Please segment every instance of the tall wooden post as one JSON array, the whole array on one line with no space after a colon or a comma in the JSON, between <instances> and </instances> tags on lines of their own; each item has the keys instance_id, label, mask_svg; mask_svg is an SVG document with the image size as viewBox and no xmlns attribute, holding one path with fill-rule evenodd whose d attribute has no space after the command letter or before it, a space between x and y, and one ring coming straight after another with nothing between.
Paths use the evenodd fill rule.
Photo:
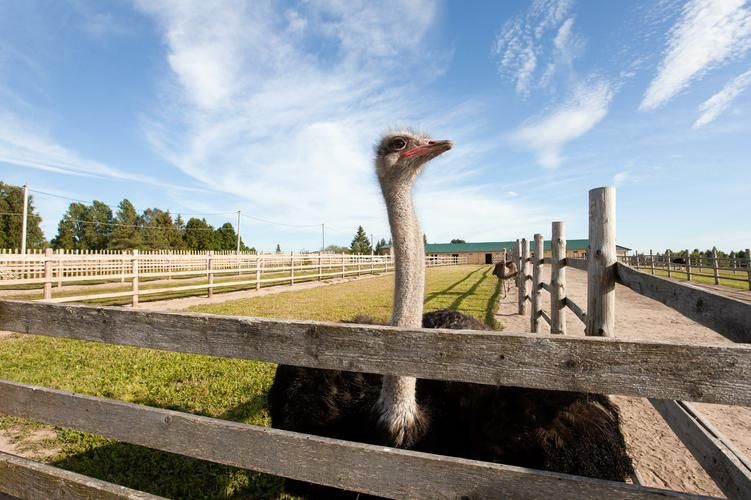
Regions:
<instances>
[{"instance_id":1,"label":"tall wooden post","mask_svg":"<svg viewBox=\"0 0 751 500\"><path fill-rule=\"evenodd\" d=\"M654 255L652 249L650 249L650 258L651 274L654 275L655 273L655 268Z\"/></svg>"},{"instance_id":2,"label":"tall wooden post","mask_svg":"<svg viewBox=\"0 0 751 500\"><path fill-rule=\"evenodd\" d=\"M58 255L57 268L58 266L57 275L57 287L58 289L62 288L62 282L64 271L62 254L63 255L65 250L61 249L57 250ZM123 274L124 274L124 269L122 270Z\"/></svg>"},{"instance_id":3,"label":"tall wooden post","mask_svg":"<svg viewBox=\"0 0 751 500\"><path fill-rule=\"evenodd\" d=\"M533 275L531 295L531 304L530 331L536 334L539 330L539 324L542 307L541 287L543 267L544 248L543 237L541 234L534 234L534 253L532 271Z\"/></svg>"},{"instance_id":4,"label":"tall wooden post","mask_svg":"<svg viewBox=\"0 0 751 500\"><path fill-rule=\"evenodd\" d=\"M615 302L616 225L615 214L615 190L612 186L590 190L589 195L589 238L588 261L588 291L586 336L603 336L610 337L614 336Z\"/></svg>"},{"instance_id":5,"label":"tall wooden post","mask_svg":"<svg viewBox=\"0 0 751 500\"><path fill-rule=\"evenodd\" d=\"M719 285L719 281L718 256L716 247L713 247L712 253L713 263L713 273L714 281L715 285Z\"/></svg>"},{"instance_id":6,"label":"tall wooden post","mask_svg":"<svg viewBox=\"0 0 751 500\"><path fill-rule=\"evenodd\" d=\"M689 251L690 250L686 250L686 265L687 281L691 281L692 277L691 260L691 255Z\"/></svg>"},{"instance_id":7,"label":"tall wooden post","mask_svg":"<svg viewBox=\"0 0 751 500\"><path fill-rule=\"evenodd\" d=\"M45 249L44 270L45 275L44 290L44 299L47 300L52 298L53 265L53 259L52 261L53 251L50 247Z\"/></svg>"},{"instance_id":8,"label":"tall wooden post","mask_svg":"<svg viewBox=\"0 0 751 500\"><path fill-rule=\"evenodd\" d=\"M341 257L342 261L341 265L342 265L341 273L342 271L342 278L346 277L345 276L345 252L342 252Z\"/></svg>"},{"instance_id":9,"label":"tall wooden post","mask_svg":"<svg viewBox=\"0 0 751 500\"><path fill-rule=\"evenodd\" d=\"M132 307L136 307L138 305L139 297L138 298L139 290L139 259L138 261L139 250L135 248L132 252L132 264L131 268L132 276Z\"/></svg>"},{"instance_id":10,"label":"tall wooden post","mask_svg":"<svg viewBox=\"0 0 751 500\"><path fill-rule=\"evenodd\" d=\"M214 282L213 265L213 259L214 251L209 251L207 257L207 263L208 285L209 285L208 290L208 298L213 298L213 287L211 286Z\"/></svg>"},{"instance_id":11,"label":"tall wooden post","mask_svg":"<svg viewBox=\"0 0 751 500\"><path fill-rule=\"evenodd\" d=\"M521 240L517 239L515 243L513 254L514 262L517 268L517 274L516 278L517 290L518 300L517 298L518 306L518 314L522 314L522 304L521 287L523 270L521 264Z\"/></svg>"},{"instance_id":12,"label":"tall wooden post","mask_svg":"<svg viewBox=\"0 0 751 500\"><path fill-rule=\"evenodd\" d=\"M322 258L322 253L319 253L318 258L318 281L321 281L322 279L322 262L323 256Z\"/></svg>"},{"instance_id":13,"label":"tall wooden post","mask_svg":"<svg viewBox=\"0 0 751 500\"><path fill-rule=\"evenodd\" d=\"M260 290L261 280L260 281L261 275L261 268L262 258L261 254L256 254L256 280L255 278L256 284L255 282L256 291Z\"/></svg>"},{"instance_id":14,"label":"tall wooden post","mask_svg":"<svg viewBox=\"0 0 751 500\"><path fill-rule=\"evenodd\" d=\"M551 333L556 334L566 334L565 302L566 296L566 269L565 265L566 251L566 239L565 222L552 222L551 261Z\"/></svg>"},{"instance_id":15,"label":"tall wooden post","mask_svg":"<svg viewBox=\"0 0 751 500\"><path fill-rule=\"evenodd\" d=\"M294 256L293 252L290 252L291 259L290 260L290 264L291 273L290 277L291 285L294 285L294 277L295 279L294 270Z\"/></svg>"},{"instance_id":16,"label":"tall wooden post","mask_svg":"<svg viewBox=\"0 0 751 500\"><path fill-rule=\"evenodd\" d=\"M527 285L528 281L527 278L529 274L529 261L530 247L529 242L525 237L521 241L521 265L519 268L520 279L519 298L519 314L525 315L527 311L526 303L528 298L528 289Z\"/></svg>"}]
</instances>

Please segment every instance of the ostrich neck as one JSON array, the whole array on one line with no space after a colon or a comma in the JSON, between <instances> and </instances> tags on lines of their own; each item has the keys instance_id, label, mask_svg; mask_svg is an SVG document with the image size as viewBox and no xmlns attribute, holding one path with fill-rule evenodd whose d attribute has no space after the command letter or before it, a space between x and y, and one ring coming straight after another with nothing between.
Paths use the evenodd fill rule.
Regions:
<instances>
[{"instance_id":1,"label":"ostrich neck","mask_svg":"<svg viewBox=\"0 0 751 500\"><path fill-rule=\"evenodd\" d=\"M412 202L411 183L389 191L384 190L392 236L392 250L395 261L395 287L393 301L392 326L419 328L422 324L425 272L423 239ZM415 430L423 419L416 400L416 379L412 377L405 377L386 375L383 379L379 400L380 410L380 419L395 446L410 446L410 440L407 436L415 434Z\"/></svg>"}]
</instances>

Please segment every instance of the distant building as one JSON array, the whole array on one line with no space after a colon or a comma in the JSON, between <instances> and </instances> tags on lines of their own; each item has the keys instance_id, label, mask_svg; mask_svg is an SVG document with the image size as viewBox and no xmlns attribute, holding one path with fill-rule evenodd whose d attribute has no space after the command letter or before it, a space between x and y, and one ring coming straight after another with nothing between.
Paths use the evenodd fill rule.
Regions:
<instances>
[{"instance_id":1,"label":"distant building","mask_svg":"<svg viewBox=\"0 0 751 500\"><path fill-rule=\"evenodd\" d=\"M425 250L426 256L444 256L448 255L462 257L466 257L469 264L491 264L501 260L502 250L506 249L509 255L516 241L499 242L460 243L456 244L449 243L427 244ZM567 240L566 257L577 258L585 258L588 245L588 239ZM551 241L544 241L544 257L551 257ZM616 252L618 256L626 255L631 249L617 245ZM389 244L382 250L382 254L389 254L391 249ZM533 241L529 249L533 254Z\"/></svg>"}]
</instances>

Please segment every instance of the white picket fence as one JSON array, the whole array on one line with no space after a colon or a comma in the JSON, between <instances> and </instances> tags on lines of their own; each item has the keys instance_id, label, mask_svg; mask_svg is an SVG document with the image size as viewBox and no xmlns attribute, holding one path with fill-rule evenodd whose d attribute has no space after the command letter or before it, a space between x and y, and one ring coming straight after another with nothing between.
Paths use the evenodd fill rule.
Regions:
<instances>
[{"instance_id":1,"label":"white picket fence","mask_svg":"<svg viewBox=\"0 0 751 500\"><path fill-rule=\"evenodd\" d=\"M248 252L140 252L136 250L128 252L67 252L47 249L43 252L13 253L0 253L0 288L39 286L44 290L43 300L54 302L65 302L132 297L132 304L137 306L140 296L176 292L199 293L206 289L210 298L215 289L230 287L259 288L265 284L293 284L297 282L357 276L387 272L393 270L393 258L389 255L325 254L260 254ZM77 284L128 283L132 284L129 290L86 293L82 295L53 297L53 287L59 290L65 285ZM426 257L426 265L430 267L462 264L466 263L466 257ZM141 289L140 284L143 279L168 281L158 288ZM198 279L202 282L184 283Z\"/></svg>"}]
</instances>

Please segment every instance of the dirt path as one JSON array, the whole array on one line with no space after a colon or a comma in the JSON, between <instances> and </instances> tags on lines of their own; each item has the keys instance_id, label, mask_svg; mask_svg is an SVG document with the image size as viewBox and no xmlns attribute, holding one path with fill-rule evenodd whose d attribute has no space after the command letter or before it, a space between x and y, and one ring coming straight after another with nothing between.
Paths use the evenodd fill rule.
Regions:
<instances>
[{"instance_id":1,"label":"dirt path","mask_svg":"<svg viewBox=\"0 0 751 500\"><path fill-rule=\"evenodd\" d=\"M709 495L723 496L719 489L646 399L620 396L613 396L614 400L621 409L624 433L636 466L646 485ZM615 329L617 336L626 338L677 341L699 344L726 344L731 342L715 332L688 319L666 306L640 295L621 285L616 286L616 314ZM751 456L751 408L708 404L694 404L708 419L747 456ZM529 332L529 316L517 315L517 292L515 288L500 303L497 318L508 332ZM576 303L586 309L586 272L567 269L567 294ZM568 334L584 335L584 326L572 312L566 310ZM543 310L550 312L550 298L548 292L543 292ZM542 320L542 332L549 333L549 326ZM545 268L543 280L549 282L549 269Z\"/></svg>"}]
</instances>

